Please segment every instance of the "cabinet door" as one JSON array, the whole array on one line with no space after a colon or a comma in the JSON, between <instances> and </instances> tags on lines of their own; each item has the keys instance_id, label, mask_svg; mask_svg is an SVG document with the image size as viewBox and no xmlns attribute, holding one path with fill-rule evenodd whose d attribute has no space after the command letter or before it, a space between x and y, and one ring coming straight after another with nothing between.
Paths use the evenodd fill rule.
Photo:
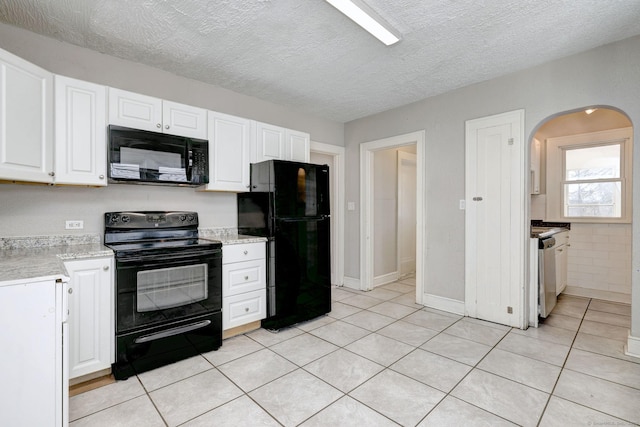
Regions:
<instances>
[{"instance_id":1,"label":"cabinet door","mask_svg":"<svg viewBox=\"0 0 640 427\"><path fill-rule=\"evenodd\" d=\"M250 145L252 120L209 111L208 118L209 164L210 181L205 190L216 191L225 191L240 192L249 191Z\"/></svg>"},{"instance_id":2,"label":"cabinet door","mask_svg":"<svg viewBox=\"0 0 640 427\"><path fill-rule=\"evenodd\" d=\"M0 121L1 125L0 140L0 179L36 182L52 182L53 170L53 74L5 51L0 49Z\"/></svg>"},{"instance_id":3,"label":"cabinet door","mask_svg":"<svg viewBox=\"0 0 640 427\"><path fill-rule=\"evenodd\" d=\"M113 319L114 314L112 290L112 268L113 260L108 258L64 262L70 277L69 314L68 322L69 330L69 364L70 378L78 377L109 368L114 360L113 342L114 338Z\"/></svg>"},{"instance_id":4,"label":"cabinet door","mask_svg":"<svg viewBox=\"0 0 640 427\"><path fill-rule=\"evenodd\" d=\"M258 122L256 126L255 155L255 162L259 162L263 161L276 159L283 160L286 158L285 151L285 129L280 127Z\"/></svg>"},{"instance_id":5,"label":"cabinet door","mask_svg":"<svg viewBox=\"0 0 640 427\"><path fill-rule=\"evenodd\" d=\"M291 130L287 130L285 136L285 160L289 160L308 163L310 158L310 138L309 134L302 132Z\"/></svg>"},{"instance_id":6,"label":"cabinet door","mask_svg":"<svg viewBox=\"0 0 640 427\"><path fill-rule=\"evenodd\" d=\"M223 330L227 330L236 327L244 325L248 323L260 320L266 318L266 289L262 289L223 298Z\"/></svg>"},{"instance_id":7,"label":"cabinet door","mask_svg":"<svg viewBox=\"0 0 640 427\"><path fill-rule=\"evenodd\" d=\"M568 252L568 246L565 244L558 246L555 250L556 276L556 294L558 295L563 292L567 285L567 274Z\"/></svg>"},{"instance_id":8,"label":"cabinet door","mask_svg":"<svg viewBox=\"0 0 640 427\"><path fill-rule=\"evenodd\" d=\"M109 123L132 128L157 132L161 132L162 126L162 100L157 98L113 88L109 88Z\"/></svg>"},{"instance_id":9,"label":"cabinet door","mask_svg":"<svg viewBox=\"0 0 640 427\"><path fill-rule=\"evenodd\" d=\"M534 138L531 144L531 150L530 154L531 158L530 166L531 176L531 194L540 194L540 185L541 179L540 175L541 167L541 142L535 138Z\"/></svg>"},{"instance_id":10,"label":"cabinet door","mask_svg":"<svg viewBox=\"0 0 640 427\"><path fill-rule=\"evenodd\" d=\"M207 111L204 109L168 101L162 101L163 127L163 132L169 134L201 139L207 139Z\"/></svg>"},{"instance_id":11,"label":"cabinet door","mask_svg":"<svg viewBox=\"0 0 640 427\"><path fill-rule=\"evenodd\" d=\"M55 183L106 186L106 87L61 76L55 76Z\"/></svg>"}]
</instances>

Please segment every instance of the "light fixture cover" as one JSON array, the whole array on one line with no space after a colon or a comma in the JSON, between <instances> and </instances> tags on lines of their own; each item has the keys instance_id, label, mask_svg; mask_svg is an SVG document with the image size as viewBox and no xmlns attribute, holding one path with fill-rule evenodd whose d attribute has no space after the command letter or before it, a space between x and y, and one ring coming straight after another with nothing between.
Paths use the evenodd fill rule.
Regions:
<instances>
[{"instance_id":1,"label":"light fixture cover","mask_svg":"<svg viewBox=\"0 0 640 427\"><path fill-rule=\"evenodd\" d=\"M378 14L361 0L325 0L330 4L355 22L386 45L389 46L401 40L399 33L395 30Z\"/></svg>"}]
</instances>

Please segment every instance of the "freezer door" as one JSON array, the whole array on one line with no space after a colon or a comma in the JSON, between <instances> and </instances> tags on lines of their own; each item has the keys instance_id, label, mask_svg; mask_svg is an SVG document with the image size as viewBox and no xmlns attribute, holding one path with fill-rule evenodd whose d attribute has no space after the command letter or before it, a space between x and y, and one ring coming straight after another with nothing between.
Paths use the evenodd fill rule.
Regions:
<instances>
[{"instance_id":1,"label":"freezer door","mask_svg":"<svg viewBox=\"0 0 640 427\"><path fill-rule=\"evenodd\" d=\"M278 218L290 218L315 217L329 214L329 171L328 166L322 166L292 162L278 162L274 164L275 182L275 211L274 215Z\"/></svg>"}]
</instances>

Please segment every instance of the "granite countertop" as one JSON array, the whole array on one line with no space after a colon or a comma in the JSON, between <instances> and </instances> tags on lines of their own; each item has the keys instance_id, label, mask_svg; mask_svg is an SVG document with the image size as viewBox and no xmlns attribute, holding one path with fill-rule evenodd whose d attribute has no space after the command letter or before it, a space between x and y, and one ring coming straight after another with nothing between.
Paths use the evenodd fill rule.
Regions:
<instances>
[{"instance_id":1,"label":"granite countertop","mask_svg":"<svg viewBox=\"0 0 640 427\"><path fill-rule=\"evenodd\" d=\"M237 235L232 237L232 236L221 239L217 239L224 245L246 244L251 243L255 243L266 242L267 238L263 237L243 235Z\"/></svg>"},{"instance_id":2,"label":"granite countertop","mask_svg":"<svg viewBox=\"0 0 640 427\"><path fill-rule=\"evenodd\" d=\"M54 280L68 275L64 265L65 261L79 259L109 257L113 255L113 251L101 244L99 235L79 235L77 236L37 236L6 238L0 238L0 285L11 283L24 283L36 280ZM199 233L201 238L216 240L226 245L266 242L266 237L239 235L232 229L201 229Z\"/></svg>"},{"instance_id":3,"label":"granite countertop","mask_svg":"<svg viewBox=\"0 0 640 427\"><path fill-rule=\"evenodd\" d=\"M540 220L531 220L531 238L545 238L564 231L569 231L571 227L571 223L551 222L547 222Z\"/></svg>"},{"instance_id":4,"label":"granite countertop","mask_svg":"<svg viewBox=\"0 0 640 427\"><path fill-rule=\"evenodd\" d=\"M83 242L79 244L66 244L54 246L43 245L44 240L40 238L33 238L38 240L30 247L26 244L4 244L0 250L0 283L19 283L37 280L52 280L68 276L63 262L78 259L108 257L113 256L113 251L103 245L98 241Z\"/></svg>"},{"instance_id":5,"label":"granite countertop","mask_svg":"<svg viewBox=\"0 0 640 427\"><path fill-rule=\"evenodd\" d=\"M203 228L199 230L199 238L208 239L220 241L224 245L242 244L253 243L266 242L267 238L264 237L252 236L238 234L236 229L218 228L211 228L209 229Z\"/></svg>"}]
</instances>

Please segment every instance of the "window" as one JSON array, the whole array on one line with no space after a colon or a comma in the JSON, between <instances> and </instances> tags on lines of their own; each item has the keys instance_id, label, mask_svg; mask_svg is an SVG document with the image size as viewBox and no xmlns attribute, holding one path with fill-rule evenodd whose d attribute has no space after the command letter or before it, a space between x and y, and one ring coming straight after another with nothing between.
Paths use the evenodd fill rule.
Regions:
<instances>
[{"instance_id":1,"label":"window","mask_svg":"<svg viewBox=\"0 0 640 427\"><path fill-rule=\"evenodd\" d=\"M547 139L547 216L549 220L557 220L579 222L631 222L631 128Z\"/></svg>"}]
</instances>

